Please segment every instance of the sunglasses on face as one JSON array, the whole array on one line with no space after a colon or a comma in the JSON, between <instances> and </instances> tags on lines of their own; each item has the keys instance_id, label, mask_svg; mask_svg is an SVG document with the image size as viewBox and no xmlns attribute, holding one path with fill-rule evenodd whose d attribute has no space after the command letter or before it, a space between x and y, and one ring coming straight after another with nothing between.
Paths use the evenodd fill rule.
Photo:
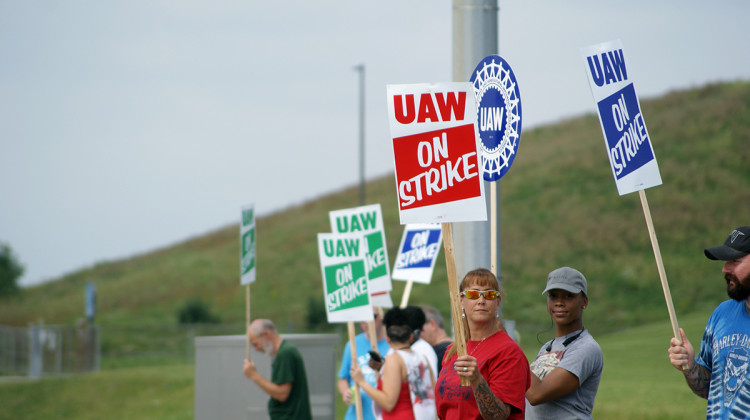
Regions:
<instances>
[{"instance_id":1,"label":"sunglasses on face","mask_svg":"<svg viewBox=\"0 0 750 420\"><path fill-rule=\"evenodd\" d=\"M494 300L498 298L499 292L495 290L488 290L484 291L474 290L465 290L460 294L468 299L473 300L479 299L480 295L484 297L487 300Z\"/></svg>"}]
</instances>

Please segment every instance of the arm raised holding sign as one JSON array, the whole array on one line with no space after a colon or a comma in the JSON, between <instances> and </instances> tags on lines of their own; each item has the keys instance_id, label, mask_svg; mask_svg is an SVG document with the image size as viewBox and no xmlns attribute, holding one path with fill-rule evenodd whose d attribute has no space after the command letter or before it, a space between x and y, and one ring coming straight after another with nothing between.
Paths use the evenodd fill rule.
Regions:
<instances>
[{"instance_id":1,"label":"arm raised holding sign","mask_svg":"<svg viewBox=\"0 0 750 420\"><path fill-rule=\"evenodd\" d=\"M254 349L273 357L271 378L267 379L258 372L254 363L249 357L243 361L243 374L257 385L272 398L268 404L270 418L312 419L312 414L304 362L301 355L297 349L279 335L272 321L265 319L254 320L247 328L247 339Z\"/></svg>"},{"instance_id":2,"label":"arm raised holding sign","mask_svg":"<svg viewBox=\"0 0 750 420\"><path fill-rule=\"evenodd\" d=\"M369 337L370 331L369 322L360 322L360 326L363 332L355 337L355 362L351 356L352 347L349 343L345 347L338 376L337 388L343 400L348 406L344 420L356 420L354 381L351 375L352 365L358 365L364 380L373 386L377 384L378 371L369 366L371 345ZM385 329L382 322L382 309L373 307L373 314L378 352L384 355L388 349L388 344L385 337ZM360 394L361 405L364 420L374 420L372 408L372 400L368 397Z\"/></svg>"},{"instance_id":3,"label":"arm raised holding sign","mask_svg":"<svg viewBox=\"0 0 750 420\"><path fill-rule=\"evenodd\" d=\"M357 385L361 387L383 411L382 419L387 420L416 419L423 420L435 420L434 377L432 373L432 369L426 366L426 360L417 352L413 350L410 344L414 336L414 331L409 324L407 312L400 308L396 307L391 309L386 313L384 321L388 343L393 351L386 358L382 371L381 381L376 388L366 381L359 366L352 366L351 375Z\"/></svg>"},{"instance_id":4,"label":"arm raised holding sign","mask_svg":"<svg viewBox=\"0 0 750 420\"><path fill-rule=\"evenodd\" d=\"M697 354L685 335L684 330L679 329L680 339L672 338L668 350L670 362L676 369L681 370L690 388L696 395L707 399L707 411L710 418L750 418L750 407L747 402L747 396L750 391L750 382L747 378L748 366L748 337L750 337L750 314L750 226L740 226L730 232L723 245L707 248L703 251L707 258L724 262L721 272L724 278L729 299L718 305L709 318Z\"/></svg>"},{"instance_id":5,"label":"arm raised holding sign","mask_svg":"<svg viewBox=\"0 0 750 420\"><path fill-rule=\"evenodd\" d=\"M466 344L467 354L463 356L458 356L454 344L448 351L443 362L443 367L438 378L436 389L439 417L445 419L524 419L525 400L524 395L530 384L530 374L527 360L520 348L504 330L496 315L501 299L499 284L496 277L491 271L484 269L477 269L467 273L460 285L462 320L468 325L469 339ZM464 388L460 384L460 378L469 378L470 386Z\"/></svg>"},{"instance_id":6,"label":"arm raised holding sign","mask_svg":"<svg viewBox=\"0 0 750 420\"><path fill-rule=\"evenodd\" d=\"M670 341L670 347L668 350L670 362L675 368L683 372L688 385L693 392L700 397L706 399L708 398L711 375L711 371L695 362L695 352L693 346L688 340L682 328L680 328L681 341L673 337Z\"/></svg>"}]
</instances>

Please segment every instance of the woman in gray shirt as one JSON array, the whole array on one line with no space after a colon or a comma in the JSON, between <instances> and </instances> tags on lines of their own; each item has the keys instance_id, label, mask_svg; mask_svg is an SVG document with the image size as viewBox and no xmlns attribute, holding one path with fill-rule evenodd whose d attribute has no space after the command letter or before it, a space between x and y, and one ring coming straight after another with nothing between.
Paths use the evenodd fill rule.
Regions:
<instances>
[{"instance_id":1,"label":"woman in gray shirt","mask_svg":"<svg viewBox=\"0 0 750 420\"><path fill-rule=\"evenodd\" d=\"M562 267L551 272L548 277L547 284L543 294L547 294L547 304L550 315L555 325L555 338L543 345L534 361L530 364L531 376L531 385L526 394L526 419L590 419L603 368L603 356L598 344L583 326L583 311L588 304L586 280L580 272L568 267Z\"/></svg>"}]
</instances>

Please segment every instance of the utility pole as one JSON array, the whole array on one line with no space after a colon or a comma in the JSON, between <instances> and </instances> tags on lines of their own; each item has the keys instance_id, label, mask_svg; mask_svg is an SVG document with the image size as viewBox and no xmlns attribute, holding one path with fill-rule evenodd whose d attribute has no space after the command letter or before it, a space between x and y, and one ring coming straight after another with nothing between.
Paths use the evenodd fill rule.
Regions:
<instances>
[{"instance_id":1,"label":"utility pole","mask_svg":"<svg viewBox=\"0 0 750 420\"><path fill-rule=\"evenodd\" d=\"M452 70L453 80L459 82L468 82L472 72L478 62L488 55L499 54L498 42L498 17L499 13L498 0L453 0L453 43ZM457 276L460 280L468 271L479 267L490 268L491 262L491 224L489 220L485 222L473 222L457 223L453 225ZM500 225L498 222L496 239L498 254L500 249ZM500 211L499 187L495 206ZM489 216L491 198L487 196L487 213ZM497 274L500 279L500 262L498 257ZM490 191L489 182L485 181L485 191Z\"/></svg>"},{"instance_id":2,"label":"utility pole","mask_svg":"<svg viewBox=\"0 0 750 420\"><path fill-rule=\"evenodd\" d=\"M359 202L360 206L365 204L365 126L365 88L364 84L365 76L365 65L363 63L354 67L354 70L359 72L359 144L359 179L360 183L359 188Z\"/></svg>"}]
</instances>

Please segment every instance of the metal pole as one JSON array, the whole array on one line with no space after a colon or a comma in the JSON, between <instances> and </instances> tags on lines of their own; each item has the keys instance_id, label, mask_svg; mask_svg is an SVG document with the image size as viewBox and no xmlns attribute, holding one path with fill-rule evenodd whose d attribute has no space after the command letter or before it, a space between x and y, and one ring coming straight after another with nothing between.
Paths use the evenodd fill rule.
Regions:
<instances>
[{"instance_id":1,"label":"metal pole","mask_svg":"<svg viewBox=\"0 0 750 420\"><path fill-rule=\"evenodd\" d=\"M41 336L41 326L30 323L28 331L29 331L30 350L29 357L29 369L28 376L31 378L40 378L42 373L42 359Z\"/></svg>"},{"instance_id":2,"label":"metal pole","mask_svg":"<svg viewBox=\"0 0 750 420\"><path fill-rule=\"evenodd\" d=\"M359 204L364 206L365 202L365 126L365 88L364 84L365 76L365 63L354 66L354 70L359 71L359 144L359 179L360 183L359 188Z\"/></svg>"},{"instance_id":3,"label":"metal pole","mask_svg":"<svg viewBox=\"0 0 750 420\"><path fill-rule=\"evenodd\" d=\"M498 42L498 0L453 0L453 81L469 82L471 73L481 59L489 55L499 53ZM457 275L460 281L467 272L478 267L491 268L491 224L489 220L485 222L456 223L453 228ZM500 279L500 223L497 222L495 242L498 256L496 273ZM487 214L491 214L491 204L490 183L485 182ZM500 198L499 185L495 200L499 220Z\"/></svg>"}]
</instances>

